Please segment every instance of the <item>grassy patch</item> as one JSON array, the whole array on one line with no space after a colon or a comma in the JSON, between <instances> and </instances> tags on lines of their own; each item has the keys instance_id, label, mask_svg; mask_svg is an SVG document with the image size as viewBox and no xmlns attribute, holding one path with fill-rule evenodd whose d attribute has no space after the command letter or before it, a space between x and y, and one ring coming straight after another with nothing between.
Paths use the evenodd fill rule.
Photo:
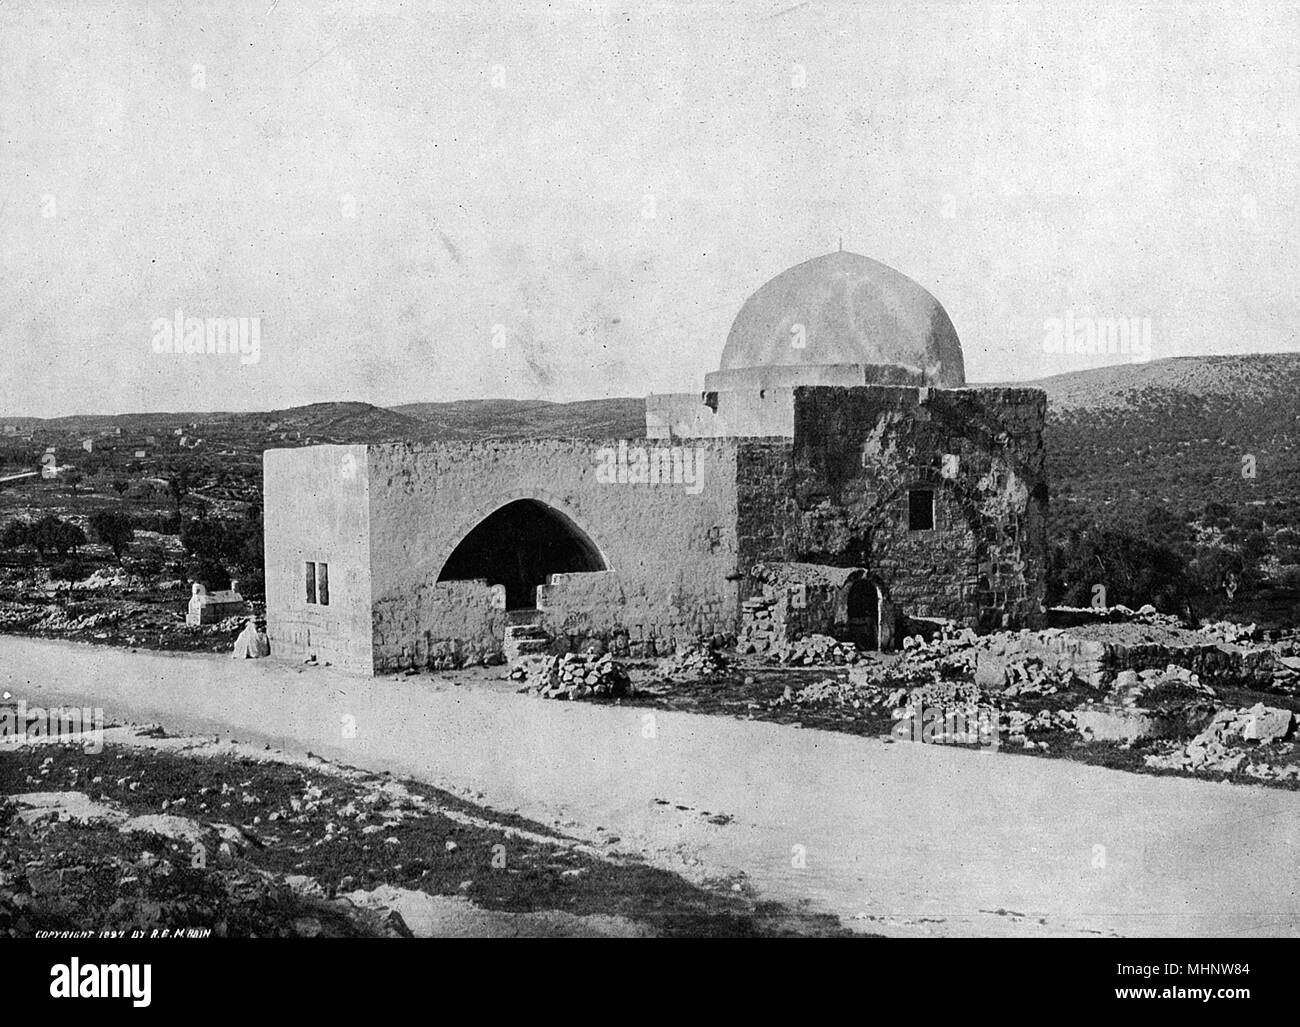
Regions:
<instances>
[{"instance_id":1,"label":"grassy patch","mask_svg":"<svg viewBox=\"0 0 1300 1027\"><path fill-rule=\"evenodd\" d=\"M718 936L835 935L846 933L835 919L755 901L741 886L699 887L669 872L633 860L606 858L523 818L498 816L438 789L370 774L337 775L293 764L229 756L199 756L110 745L94 756L74 746L35 746L3 756L5 793L77 791L131 815L164 813L191 819L210 832L200 844L144 833L121 834L112 823L22 823L8 804L0 844L0 934L91 925L97 927L207 926L228 935L291 935L302 916L323 914L284 883L291 874L314 878L328 896L386 884L436 895L462 895L481 908L509 912L561 911L580 916L599 914L625 917L663 935ZM366 933L366 927L324 916L324 934ZM234 825L244 842L223 850L217 825Z\"/></svg>"}]
</instances>

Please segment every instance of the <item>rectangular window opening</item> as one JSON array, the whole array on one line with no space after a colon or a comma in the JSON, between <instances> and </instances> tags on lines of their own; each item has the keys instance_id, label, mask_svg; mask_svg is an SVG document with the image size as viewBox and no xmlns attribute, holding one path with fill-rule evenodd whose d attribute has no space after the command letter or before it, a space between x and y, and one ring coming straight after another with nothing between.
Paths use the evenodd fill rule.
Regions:
<instances>
[{"instance_id":1,"label":"rectangular window opening","mask_svg":"<svg viewBox=\"0 0 1300 1027\"><path fill-rule=\"evenodd\" d=\"M924 530L930 530L934 528L934 491L927 489L914 489L909 491L908 528L913 531Z\"/></svg>"},{"instance_id":2,"label":"rectangular window opening","mask_svg":"<svg viewBox=\"0 0 1300 1027\"><path fill-rule=\"evenodd\" d=\"M309 604L315 604L317 600L317 591L316 582L315 563L311 561L307 561L305 565L306 601Z\"/></svg>"}]
</instances>

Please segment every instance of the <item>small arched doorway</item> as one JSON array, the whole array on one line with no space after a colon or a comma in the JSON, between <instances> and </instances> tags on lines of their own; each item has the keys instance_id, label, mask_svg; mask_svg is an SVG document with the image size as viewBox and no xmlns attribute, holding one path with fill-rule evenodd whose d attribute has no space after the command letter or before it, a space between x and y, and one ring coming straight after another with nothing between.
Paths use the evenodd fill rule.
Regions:
<instances>
[{"instance_id":1,"label":"small arched doorway","mask_svg":"<svg viewBox=\"0 0 1300 1027\"><path fill-rule=\"evenodd\" d=\"M507 610L536 609L537 585L544 584L551 574L607 570L606 562L595 543L564 514L539 500L521 498L500 507L477 524L453 550L440 571L437 581L485 579L489 585L502 585L505 590Z\"/></svg>"},{"instance_id":2,"label":"small arched doorway","mask_svg":"<svg viewBox=\"0 0 1300 1027\"><path fill-rule=\"evenodd\" d=\"M851 641L861 650L874 650L880 648L880 618L881 596L878 588L871 580L860 578L848 583L844 594L843 619L836 635L844 641Z\"/></svg>"}]
</instances>

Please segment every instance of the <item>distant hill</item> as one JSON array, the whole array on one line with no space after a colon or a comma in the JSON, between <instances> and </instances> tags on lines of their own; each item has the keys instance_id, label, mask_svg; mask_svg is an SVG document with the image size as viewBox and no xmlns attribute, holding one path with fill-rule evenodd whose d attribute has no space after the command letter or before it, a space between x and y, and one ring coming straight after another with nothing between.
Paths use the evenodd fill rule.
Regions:
<instances>
[{"instance_id":1,"label":"distant hill","mask_svg":"<svg viewBox=\"0 0 1300 1027\"><path fill-rule=\"evenodd\" d=\"M1030 386L1046 390L1052 410L1150 407L1178 395L1205 397L1279 397L1295 400L1300 382L1300 353L1281 353L1222 356L1203 356L1171 358L1143 363L1126 363L1061 374L1027 382L1000 383L1006 385Z\"/></svg>"},{"instance_id":2,"label":"distant hill","mask_svg":"<svg viewBox=\"0 0 1300 1027\"><path fill-rule=\"evenodd\" d=\"M272 434L291 433L320 442L351 443L385 441L423 437L426 427L419 420L389 409L360 402L324 402L264 413L207 415L205 419L208 423L235 425L246 431Z\"/></svg>"},{"instance_id":3,"label":"distant hill","mask_svg":"<svg viewBox=\"0 0 1300 1027\"><path fill-rule=\"evenodd\" d=\"M1050 397L1046 438L1052 494L1060 500L1083 504L1101 515L1140 514L1155 503L1175 513L1201 509L1209 499L1235 506L1294 500L1300 509L1300 354L1252 355L1173 358L1142 364L1122 364L1011 384L1041 387ZM408 439L445 441L537 437L636 438L644 433L644 399L615 398L566 403L511 400L480 400L404 404L389 409L362 402L326 402L268 412L171 413L73 416L52 419L0 418L33 433L33 443L66 445L77 437L122 428L123 439L154 435L163 449L176 447L178 435L202 440L201 449L255 455L266 448L325 443L357 443ZM1243 457L1253 456L1255 477L1243 477Z\"/></svg>"},{"instance_id":4,"label":"distant hill","mask_svg":"<svg viewBox=\"0 0 1300 1027\"><path fill-rule=\"evenodd\" d=\"M1053 495L1079 500L1101 512L1119 516L1159 503L1174 513L1200 509L1210 500L1230 505L1300 500L1300 354L1260 354L1236 356L1187 357L1093 369L1013 384L1042 388L1048 393L1049 411L1045 437ZM1254 457L1254 477L1243 476L1243 457Z\"/></svg>"},{"instance_id":5,"label":"distant hill","mask_svg":"<svg viewBox=\"0 0 1300 1027\"><path fill-rule=\"evenodd\" d=\"M263 449L313 444L382 442L399 440L464 441L498 438L574 437L583 438L632 438L644 435L644 399L620 398L564 403L540 401L486 400L409 404L389 409L362 402L334 401L264 412L178 412L105 415L75 415L48 419L0 417L0 423L13 424L40 443L68 446L81 437L98 437L119 429L122 438L137 446L148 435L173 448L179 435L207 446L259 454Z\"/></svg>"},{"instance_id":6,"label":"distant hill","mask_svg":"<svg viewBox=\"0 0 1300 1027\"><path fill-rule=\"evenodd\" d=\"M0 418L0 422L11 424L40 436L59 435L94 435L119 429L124 436L139 437L151 435L161 438L179 431L188 436L207 439L241 437L249 443L264 439L269 445L282 438L320 442L356 442L421 437L427 430L422 422L388 409L361 402L324 402L269 412L174 412L107 415L73 415L55 418Z\"/></svg>"},{"instance_id":7,"label":"distant hill","mask_svg":"<svg viewBox=\"0 0 1300 1027\"><path fill-rule=\"evenodd\" d=\"M397 413L422 420L431 437L450 439L558 437L597 438L640 438L645 432L645 403L643 398L614 398L565 403L507 400L470 400L453 402L407 404L391 408Z\"/></svg>"}]
</instances>

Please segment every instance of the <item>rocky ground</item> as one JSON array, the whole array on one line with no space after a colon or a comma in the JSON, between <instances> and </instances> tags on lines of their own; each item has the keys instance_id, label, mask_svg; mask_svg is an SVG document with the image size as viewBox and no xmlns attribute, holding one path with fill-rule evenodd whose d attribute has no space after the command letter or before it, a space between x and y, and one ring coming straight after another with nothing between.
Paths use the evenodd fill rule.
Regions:
<instances>
[{"instance_id":1,"label":"rocky ground","mask_svg":"<svg viewBox=\"0 0 1300 1027\"><path fill-rule=\"evenodd\" d=\"M1296 728L1300 699L1300 665L1295 637L1264 640L1250 626L1215 624L1193 631L1153 612L1128 612L1112 621L1068 629L985 635L953 630L929 641L911 637L902 651L890 654L856 652L852 644L814 635L768 653L742 656L695 647L661 661L630 661L625 667L628 683L620 701L668 709L727 715L906 741L958 745L1066 759L1144 773L1163 773L1300 789L1300 740ZM1066 637L1086 643L1126 646L1136 653L1157 645L1215 674L1215 685L1206 684L1200 673L1178 664L1108 673L1080 672L1080 662L1037 651ZM558 683L539 688L534 680L523 688L554 697L603 701L600 695ZM616 674L607 655L599 659L605 674ZM1239 679L1231 668L1248 668Z\"/></svg>"},{"instance_id":2,"label":"rocky ground","mask_svg":"<svg viewBox=\"0 0 1300 1027\"><path fill-rule=\"evenodd\" d=\"M124 647L172 651L229 652L236 636L245 624L245 618L231 618L213 625L191 626L184 621L190 593L189 585L180 580L148 580L115 568L103 568L69 588L66 583L53 583L44 575L6 569L0 572L0 632ZM252 603L254 614L263 614L263 604Z\"/></svg>"},{"instance_id":3,"label":"rocky ground","mask_svg":"<svg viewBox=\"0 0 1300 1027\"><path fill-rule=\"evenodd\" d=\"M45 930L209 932L218 936L671 935L833 935L844 933L833 917L808 915L754 899L743 879L694 884L618 851L618 837L606 833L603 846L585 845L544 826L490 811L430 786L211 740L169 737L157 730L109 729L102 751L36 740L0 748L0 935L28 937Z\"/></svg>"}]
</instances>

